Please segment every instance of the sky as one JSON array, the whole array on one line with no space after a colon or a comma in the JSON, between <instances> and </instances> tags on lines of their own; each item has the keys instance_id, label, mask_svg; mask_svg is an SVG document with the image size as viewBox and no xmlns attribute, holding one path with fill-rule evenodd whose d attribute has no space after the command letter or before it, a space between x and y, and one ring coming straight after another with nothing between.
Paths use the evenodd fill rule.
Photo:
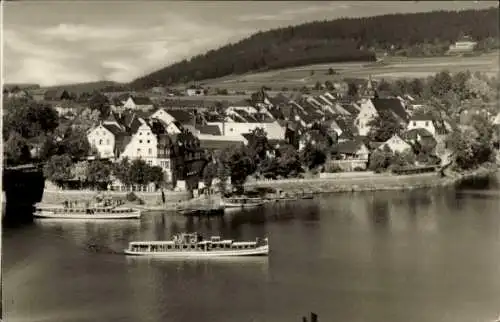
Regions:
<instances>
[{"instance_id":1,"label":"sky","mask_svg":"<svg viewBox=\"0 0 500 322\"><path fill-rule=\"evenodd\" d=\"M131 1L98 1L44 1L25 1L3 2L3 79L5 83L35 83L45 86L107 80L126 82L181 60L241 39L259 31L317 20L378 15L399 12L420 12L438 10L458 10L498 6L497 1L411 1L403 2L365 1L361 2L347 1L295 1L291 2L281 1Z\"/></svg>"}]
</instances>

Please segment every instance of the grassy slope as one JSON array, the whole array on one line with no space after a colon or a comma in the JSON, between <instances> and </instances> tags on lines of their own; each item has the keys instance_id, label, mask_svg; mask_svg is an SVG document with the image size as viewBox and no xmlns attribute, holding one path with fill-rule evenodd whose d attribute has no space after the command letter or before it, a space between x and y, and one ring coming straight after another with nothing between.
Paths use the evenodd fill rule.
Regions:
<instances>
[{"instance_id":1,"label":"grassy slope","mask_svg":"<svg viewBox=\"0 0 500 322\"><path fill-rule=\"evenodd\" d=\"M416 58L390 57L385 60L386 65L379 66L363 63L343 63L311 65L257 73L250 73L242 75L233 75L201 82L205 86L213 88L226 88L230 90L256 90L265 85L277 90L283 87L294 88L313 85L318 81L322 82L347 77L367 78L370 74L373 79L377 79L426 77L445 69L454 72L468 69L472 72L479 71L494 76L498 75L499 69L499 51L474 57L460 57L456 56L444 57ZM326 74L329 68L335 69L339 74L334 76ZM311 77L311 71L315 72Z\"/></svg>"}]
</instances>

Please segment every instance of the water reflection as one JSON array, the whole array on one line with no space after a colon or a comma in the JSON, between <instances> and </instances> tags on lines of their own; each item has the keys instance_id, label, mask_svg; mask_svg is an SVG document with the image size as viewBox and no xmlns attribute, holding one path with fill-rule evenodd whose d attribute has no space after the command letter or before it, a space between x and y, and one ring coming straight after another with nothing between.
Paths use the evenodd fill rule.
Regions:
<instances>
[{"instance_id":1,"label":"water reflection","mask_svg":"<svg viewBox=\"0 0 500 322\"><path fill-rule=\"evenodd\" d=\"M390 209L389 200L380 198L374 198L370 203L368 200L368 204L371 209L368 210L368 213L371 213L371 217L373 221L375 227L381 227L388 228L390 221Z\"/></svg>"},{"instance_id":2,"label":"water reflection","mask_svg":"<svg viewBox=\"0 0 500 322\"><path fill-rule=\"evenodd\" d=\"M103 247L111 247L114 245L121 245L127 243L130 237L136 235L140 230L141 223L137 220L101 220L97 221L93 220L68 220L46 219L35 220L35 225L44 229L44 235L51 235L63 240L70 240L74 242L79 246L89 249L96 245Z\"/></svg>"}]
</instances>

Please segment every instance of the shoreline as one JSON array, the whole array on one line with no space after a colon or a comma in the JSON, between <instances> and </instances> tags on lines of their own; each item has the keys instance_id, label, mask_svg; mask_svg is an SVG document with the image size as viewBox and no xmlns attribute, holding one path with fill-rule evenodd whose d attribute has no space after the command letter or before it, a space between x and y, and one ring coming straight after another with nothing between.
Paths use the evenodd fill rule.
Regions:
<instances>
[{"instance_id":1,"label":"shoreline","mask_svg":"<svg viewBox=\"0 0 500 322\"><path fill-rule=\"evenodd\" d=\"M291 195L305 193L317 195L322 194L354 192L385 191L407 191L426 188L450 187L466 180L480 178L484 178L492 175L499 170L497 166L484 166L477 169L461 173L454 173L448 176L442 177L438 173L434 173L411 175L369 174L356 173L351 176L340 175L327 178L295 179L289 179L262 181L247 182L244 188L270 188L279 189L282 193ZM214 204L214 199L220 199L220 196L214 196L210 197L202 196L196 198L165 202L164 204L152 203L146 198L145 204L140 205L133 203L127 202L124 204L144 211L174 211L179 207L202 207L206 206L210 203ZM72 191L57 191L58 199L61 197L70 197L82 192ZM44 197L39 204L53 204L57 203L44 193ZM156 195L159 193L151 193L151 195Z\"/></svg>"},{"instance_id":2,"label":"shoreline","mask_svg":"<svg viewBox=\"0 0 500 322\"><path fill-rule=\"evenodd\" d=\"M442 177L437 173L433 173L410 175L402 175L380 174L365 175L356 172L352 177L340 175L327 178L295 179L289 179L249 182L245 184L245 188L270 188L279 189L285 193L308 193L321 194L351 192L386 191L396 190L399 191L405 191L425 188L448 187L459 183L466 180L491 176L498 171L498 166L484 166L479 168L461 173L455 173Z\"/></svg>"}]
</instances>

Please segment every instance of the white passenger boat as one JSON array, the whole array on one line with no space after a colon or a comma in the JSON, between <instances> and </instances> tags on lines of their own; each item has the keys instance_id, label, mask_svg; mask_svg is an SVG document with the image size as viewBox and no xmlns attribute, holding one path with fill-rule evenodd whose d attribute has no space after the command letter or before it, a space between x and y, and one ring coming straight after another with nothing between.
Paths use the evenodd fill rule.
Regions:
<instances>
[{"instance_id":1,"label":"white passenger boat","mask_svg":"<svg viewBox=\"0 0 500 322\"><path fill-rule=\"evenodd\" d=\"M93 205L68 205L67 203L63 205L37 205L36 210L33 215L39 218L66 219L91 219L95 220L106 219L136 219L141 217L141 210L128 207L124 207L120 205L115 206L106 204L102 205L102 203Z\"/></svg>"},{"instance_id":2,"label":"white passenger boat","mask_svg":"<svg viewBox=\"0 0 500 322\"><path fill-rule=\"evenodd\" d=\"M264 204L266 202L259 198L224 198L221 202L222 207L227 208L247 208L260 206Z\"/></svg>"},{"instance_id":3,"label":"white passenger boat","mask_svg":"<svg viewBox=\"0 0 500 322\"><path fill-rule=\"evenodd\" d=\"M196 258L219 257L244 256L267 256L269 252L268 238L262 239L258 238L254 241L249 241L245 242L229 240L221 240L219 236L214 236L205 241L198 233L182 233L175 235L171 241L134 241L129 243L128 248L123 252L127 255L131 255L170 258Z\"/></svg>"}]
</instances>

